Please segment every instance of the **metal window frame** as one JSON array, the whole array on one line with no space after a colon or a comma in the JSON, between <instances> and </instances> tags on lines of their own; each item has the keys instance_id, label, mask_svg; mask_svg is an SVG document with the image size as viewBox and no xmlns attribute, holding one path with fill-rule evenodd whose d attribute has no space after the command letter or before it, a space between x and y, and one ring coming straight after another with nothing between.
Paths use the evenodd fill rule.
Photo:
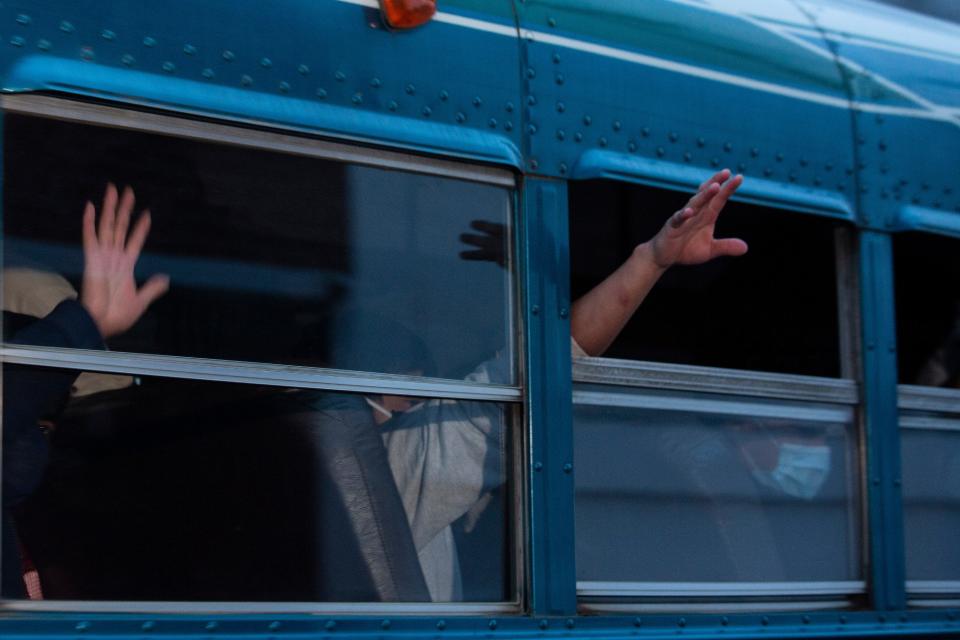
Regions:
<instances>
[{"instance_id":1,"label":"metal window frame","mask_svg":"<svg viewBox=\"0 0 960 640\"><path fill-rule=\"evenodd\" d=\"M900 411L898 426L901 431L952 432L960 434L960 390L910 385L898 385L898 407ZM908 580L906 580L907 605L918 607L951 607L960 606L960 580ZM912 412L934 413L940 415L917 415Z\"/></svg>"},{"instance_id":2,"label":"metal window frame","mask_svg":"<svg viewBox=\"0 0 960 640\"><path fill-rule=\"evenodd\" d=\"M852 515L860 513L860 521L850 523L861 535L862 542L850 557L859 559L864 576L868 573L865 548L869 545L866 513L862 513L866 501L863 429L859 408L862 397L860 381L862 364L857 239L848 227L838 227L834 235L835 277L837 291L838 351L841 378L836 378L595 357L578 357L573 360L573 382L621 388L617 391L573 390L573 405L612 406L749 416L787 418L848 424L858 440L861 462L859 476L854 480L860 490L861 502ZM839 581L821 582L757 583L673 583L577 581L577 593L580 609L591 612L718 612L827 609L848 607L850 599L867 594L867 580ZM702 398L670 398L668 392L698 393ZM647 390L655 393L628 394L630 388ZM681 604L669 602L680 598L695 599ZM792 403L786 406L774 404L778 400Z\"/></svg>"},{"instance_id":3,"label":"metal window frame","mask_svg":"<svg viewBox=\"0 0 960 640\"><path fill-rule=\"evenodd\" d=\"M523 471L524 431L518 408L524 405L523 386L507 385L296 366L133 353L95 351L2 344L0 348L0 361L5 363L185 379L321 389L359 393L385 393L410 396L500 402L511 408L515 482L512 492L521 498L513 501L511 550L516 566L513 595L509 601L490 603L461 602L439 603L211 602L40 601L0 600L0 611L97 613L222 614L272 613L323 615L434 615L471 616L520 613L524 596L524 538L529 525L522 517L524 485L517 473ZM38 94L0 95L0 112L176 137L191 140L315 158L504 187L510 191L511 225L507 241L513 267L508 294L511 334L522 329L517 290L520 272L512 225L519 223L517 174L507 169L319 139L306 132L287 133L266 122L220 122L202 114L167 113ZM523 377L522 337L509 336L519 380Z\"/></svg>"},{"instance_id":4,"label":"metal window frame","mask_svg":"<svg viewBox=\"0 0 960 640\"><path fill-rule=\"evenodd\" d=\"M344 143L309 137L309 133L294 135L276 130L276 125L262 124L260 129L242 125L260 123L231 123L174 115L37 94L0 95L0 108L3 112L127 130L165 135L192 140L316 158L458 179L516 189L516 178L513 172L498 167L478 165Z\"/></svg>"},{"instance_id":5,"label":"metal window frame","mask_svg":"<svg viewBox=\"0 0 960 640\"><path fill-rule=\"evenodd\" d=\"M681 365L587 357L573 360L575 383L610 387L609 391L573 389L573 405L604 406L794 419L817 422L841 423L858 433L859 385L853 380ZM772 603L773 599L792 598L797 609L844 608L850 599L867 592L866 580L768 583L760 582L728 583L710 582L634 582L578 581L577 591L581 609L592 612L743 611L782 610L783 602ZM678 604L667 602L679 598L701 599ZM695 393L700 397L675 397L676 392ZM855 549L851 557L858 558L860 551ZM776 404L777 399L791 404ZM643 391L630 394L631 389Z\"/></svg>"}]
</instances>

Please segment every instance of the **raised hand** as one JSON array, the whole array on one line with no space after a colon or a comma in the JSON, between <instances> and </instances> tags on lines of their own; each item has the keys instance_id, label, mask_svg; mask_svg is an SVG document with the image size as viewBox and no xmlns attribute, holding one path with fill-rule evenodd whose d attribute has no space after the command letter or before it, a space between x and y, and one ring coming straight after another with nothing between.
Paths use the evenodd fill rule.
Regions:
<instances>
[{"instance_id":1,"label":"raised hand","mask_svg":"<svg viewBox=\"0 0 960 640\"><path fill-rule=\"evenodd\" d=\"M653 239L637 246L625 263L573 304L571 316L571 336L588 355L601 355L618 335L663 273L674 264L696 265L720 256L739 256L747 252L747 244L741 239L714 239L714 231L717 218L728 199L742 183L742 176L731 177L730 170L724 169L705 181L684 208L672 215Z\"/></svg>"},{"instance_id":2,"label":"raised hand","mask_svg":"<svg viewBox=\"0 0 960 640\"><path fill-rule=\"evenodd\" d=\"M83 216L83 230L84 269L80 300L105 339L129 329L142 315L151 303L165 293L169 287L169 278L165 275L154 275L139 289L134 278L134 268L150 229L150 212L145 210L141 213L128 237L130 221L135 202L134 191L127 186L118 200L117 188L110 182L106 189L97 226L95 206L87 201Z\"/></svg>"},{"instance_id":3,"label":"raised hand","mask_svg":"<svg viewBox=\"0 0 960 640\"><path fill-rule=\"evenodd\" d=\"M651 257L658 267L665 269L675 264L692 265L700 264L720 256L740 256L747 252L747 244L742 240L734 238L718 239L714 238L715 225L718 217L728 199L742 183L742 175L731 177L729 169L723 169L701 184L696 194L690 199L685 207L673 214L650 242Z\"/></svg>"}]
</instances>

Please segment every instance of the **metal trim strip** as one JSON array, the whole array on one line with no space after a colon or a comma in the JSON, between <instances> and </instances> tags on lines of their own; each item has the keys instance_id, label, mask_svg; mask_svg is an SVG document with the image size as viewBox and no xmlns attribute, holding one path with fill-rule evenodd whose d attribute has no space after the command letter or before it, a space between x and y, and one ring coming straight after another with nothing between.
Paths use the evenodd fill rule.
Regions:
<instances>
[{"instance_id":1,"label":"metal trim strip","mask_svg":"<svg viewBox=\"0 0 960 640\"><path fill-rule=\"evenodd\" d=\"M899 422L900 429L919 430L952 431L960 431L960 418L944 418L924 416L905 416L901 415Z\"/></svg>"},{"instance_id":2,"label":"metal trim strip","mask_svg":"<svg viewBox=\"0 0 960 640\"><path fill-rule=\"evenodd\" d=\"M57 601L5 600L0 602L0 612L54 612L101 613L184 614L234 615L239 614L300 614L323 615L481 615L515 613L519 612L519 603L322 603L300 602L197 602L140 601L132 602L108 601Z\"/></svg>"},{"instance_id":3,"label":"metal trim strip","mask_svg":"<svg viewBox=\"0 0 960 640\"><path fill-rule=\"evenodd\" d=\"M850 602L846 599L821 601L729 602L687 602L681 603L659 602L634 602L630 603L614 602L580 602L579 611L583 613L621 615L630 613L657 614L735 614L739 613L746 614L824 611L850 608Z\"/></svg>"},{"instance_id":4,"label":"metal trim strip","mask_svg":"<svg viewBox=\"0 0 960 640\"><path fill-rule=\"evenodd\" d=\"M860 388L854 380L826 378L674 364L591 357L574 358L573 369L574 382L603 384L669 390L679 390L792 400L805 400L855 405L859 402Z\"/></svg>"},{"instance_id":5,"label":"metal trim strip","mask_svg":"<svg viewBox=\"0 0 960 640\"><path fill-rule=\"evenodd\" d=\"M907 580L906 583L907 592L912 595L916 595L920 594L925 595L943 594L950 595L960 595L960 580Z\"/></svg>"},{"instance_id":6,"label":"metal trim strip","mask_svg":"<svg viewBox=\"0 0 960 640\"><path fill-rule=\"evenodd\" d=\"M900 384L897 388L898 402L898 409L904 410L927 411L931 412L960 414L960 390L932 387Z\"/></svg>"},{"instance_id":7,"label":"metal trim strip","mask_svg":"<svg viewBox=\"0 0 960 640\"><path fill-rule=\"evenodd\" d=\"M577 592L579 597L712 597L739 597L827 596L860 594L866 592L866 581L794 582L627 582L577 581Z\"/></svg>"},{"instance_id":8,"label":"metal trim strip","mask_svg":"<svg viewBox=\"0 0 960 640\"><path fill-rule=\"evenodd\" d=\"M736 400L720 400L640 394L610 393L574 390L573 395L574 404L689 412L809 421L835 423L852 423L854 415L854 408L846 406L797 406L773 404L765 404Z\"/></svg>"},{"instance_id":9,"label":"metal trim strip","mask_svg":"<svg viewBox=\"0 0 960 640\"><path fill-rule=\"evenodd\" d=\"M0 348L0 360L9 363L69 369L138 375L330 390L363 393L385 393L421 397L509 402L519 402L523 396L521 388L512 386L397 375L261 363L211 360L185 357L82 350L46 347L22 347L6 345Z\"/></svg>"}]
</instances>

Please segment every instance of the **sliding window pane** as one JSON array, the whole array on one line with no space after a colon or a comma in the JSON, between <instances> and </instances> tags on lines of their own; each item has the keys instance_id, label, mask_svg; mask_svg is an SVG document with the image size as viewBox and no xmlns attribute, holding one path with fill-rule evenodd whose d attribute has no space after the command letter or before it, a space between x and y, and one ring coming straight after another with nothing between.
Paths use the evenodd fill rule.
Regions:
<instances>
[{"instance_id":1,"label":"sliding window pane","mask_svg":"<svg viewBox=\"0 0 960 640\"><path fill-rule=\"evenodd\" d=\"M857 477L857 447L850 407L766 401L738 397L676 393L667 394L599 386L581 386L575 393L574 428L577 469L576 484L577 572L580 583L852 581L860 578L859 495Z\"/></svg>"},{"instance_id":2,"label":"sliding window pane","mask_svg":"<svg viewBox=\"0 0 960 640\"><path fill-rule=\"evenodd\" d=\"M109 348L119 351L291 364L461 379L498 351L508 356L493 382L514 382L508 235L512 190L485 184L143 133L7 114L4 121L4 272L14 284L4 311L36 316L45 314L62 298L76 295L82 274L81 216L86 200L100 205L107 182L134 188L138 209L150 207L153 226L137 268L140 276L166 272L171 278L170 289L129 332L110 340ZM481 237L487 252L470 254L460 237L467 232Z\"/></svg>"},{"instance_id":3,"label":"sliding window pane","mask_svg":"<svg viewBox=\"0 0 960 640\"><path fill-rule=\"evenodd\" d=\"M960 421L956 415L949 417L912 414L904 414L901 418L901 444L906 562L907 578L912 581L952 581L955 594L960 592L960 547L957 543L957 536L960 531Z\"/></svg>"},{"instance_id":4,"label":"sliding window pane","mask_svg":"<svg viewBox=\"0 0 960 640\"><path fill-rule=\"evenodd\" d=\"M4 545L4 582L11 572L34 566L44 599L174 601L504 601L514 598L512 558L511 418L513 407L494 403L355 395L308 390L151 378L136 379L85 373L81 393L53 399L38 421L6 421L4 429L36 434L40 448L23 447L24 438L9 438L17 469L5 470L5 510L5 534L20 545ZM20 392L43 383L66 385L77 373L6 365L4 407L35 401ZM14 490L43 477L37 489L14 495ZM42 427L49 442L49 464L39 431ZM395 408L389 420L377 407ZM3 595L22 598L23 589Z\"/></svg>"}]
</instances>

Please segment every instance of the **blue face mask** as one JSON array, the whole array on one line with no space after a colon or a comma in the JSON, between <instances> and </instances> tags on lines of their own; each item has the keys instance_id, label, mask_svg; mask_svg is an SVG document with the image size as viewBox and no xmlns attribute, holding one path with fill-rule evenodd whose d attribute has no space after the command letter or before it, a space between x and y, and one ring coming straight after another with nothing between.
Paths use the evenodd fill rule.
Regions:
<instances>
[{"instance_id":1,"label":"blue face mask","mask_svg":"<svg viewBox=\"0 0 960 640\"><path fill-rule=\"evenodd\" d=\"M776 467L769 471L757 469L751 470L755 479L763 485L783 492L788 495L806 500L812 500L822 488L830 471L831 461L831 449L825 445L808 445L793 443L781 443L779 447L778 461Z\"/></svg>"}]
</instances>

